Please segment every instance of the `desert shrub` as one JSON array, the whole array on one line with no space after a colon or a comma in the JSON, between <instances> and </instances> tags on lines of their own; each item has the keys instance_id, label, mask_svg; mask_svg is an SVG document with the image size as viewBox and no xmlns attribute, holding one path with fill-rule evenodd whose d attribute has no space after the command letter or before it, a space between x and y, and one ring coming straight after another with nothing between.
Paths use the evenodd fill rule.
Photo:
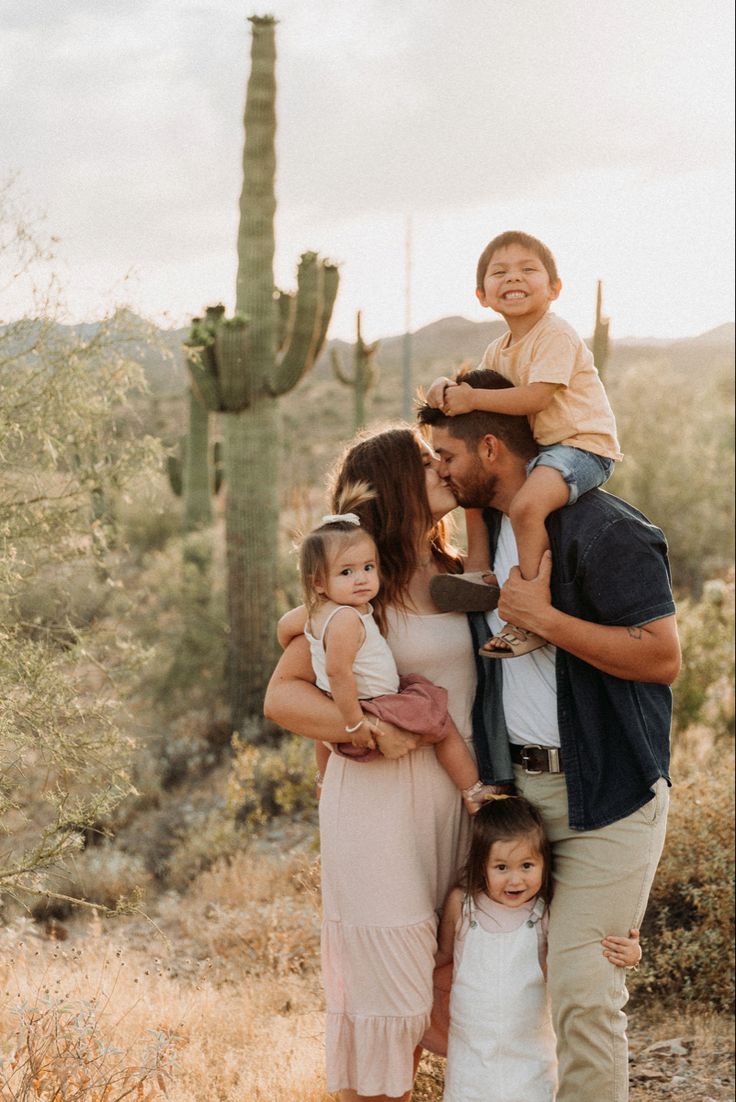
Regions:
<instances>
[{"instance_id":1,"label":"desert shrub","mask_svg":"<svg viewBox=\"0 0 736 1102\"><path fill-rule=\"evenodd\" d=\"M128 790L124 769L129 745L116 724L120 705L116 677L131 652L128 640L99 647L95 619L107 601L99 586L85 584L94 576L115 583L109 572L110 520L108 504L134 478L159 461L159 447L119 417L132 392L144 386L142 373L131 352L149 339L153 330L120 310L93 327L60 325L58 290L48 270L52 252L13 202L12 185L0 186L0 260L11 299L27 291L28 317L0 326L0 722L0 892L36 891L40 871L64 858L79 845L79 829L104 817ZM103 680L92 690L90 668Z\"/></svg>"},{"instance_id":2,"label":"desert shrub","mask_svg":"<svg viewBox=\"0 0 736 1102\"><path fill-rule=\"evenodd\" d=\"M675 588L699 595L705 581L723 572L732 563L734 523L732 369L726 365L717 373L705 376L693 387L693 375L678 376L667 361L656 363L638 363L611 381L612 399L618 422L624 459L606 488L634 504L667 533Z\"/></svg>"},{"instance_id":3,"label":"desert shrub","mask_svg":"<svg viewBox=\"0 0 736 1102\"><path fill-rule=\"evenodd\" d=\"M95 904L100 904L111 909L141 901L150 885L152 878L141 857L114 847L111 843L107 842L102 845L87 848L71 860L62 874L67 881L69 894Z\"/></svg>"},{"instance_id":4,"label":"desert shrub","mask_svg":"<svg viewBox=\"0 0 736 1102\"><path fill-rule=\"evenodd\" d=\"M140 560L148 553L162 549L181 532L181 518L179 504L163 498L163 494L157 495L139 493L132 497L123 498L117 505L117 513L121 540Z\"/></svg>"},{"instance_id":5,"label":"desert shrub","mask_svg":"<svg viewBox=\"0 0 736 1102\"><path fill-rule=\"evenodd\" d=\"M253 828L279 815L294 817L300 813L313 811L316 805L314 749L311 740L292 735L286 736L277 747L255 746L245 742L236 734L233 738L233 760L228 789L228 804L238 822Z\"/></svg>"},{"instance_id":6,"label":"desert shrub","mask_svg":"<svg viewBox=\"0 0 736 1102\"><path fill-rule=\"evenodd\" d=\"M236 974L253 976L270 974L281 977L316 972L319 962L320 914L318 883L319 861L312 854L303 852L294 854L255 853L249 849L220 860L199 875L189 887L185 906L166 898L161 905L161 920L174 919L180 936L193 945L197 957L212 959L216 975L221 969L229 978Z\"/></svg>"},{"instance_id":7,"label":"desert shrub","mask_svg":"<svg viewBox=\"0 0 736 1102\"><path fill-rule=\"evenodd\" d=\"M122 1102L123 1098L152 1100L167 1093L178 1039L168 1027L140 1029L137 1022L128 1022L133 1001L120 948L100 958L94 951L54 946L32 948L22 922L0 931L3 953L0 974L6 996L0 1014L3 1040L0 1052L0 1101L5 1102ZM129 983L135 991L139 977L132 976ZM121 1010L120 995L129 997Z\"/></svg>"},{"instance_id":8,"label":"desert shrub","mask_svg":"<svg viewBox=\"0 0 736 1102\"><path fill-rule=\"evenodd\" d=\"M734 996L734 912L733 845L734 779L732 763L697 775L673 788L667 840L642 929L644 956L639 972L633 976L631 986L639 995L676 999L727 1012L732 1009Z\"/></svg>"},{"instance_id":9,"label":"desert shrub","mask_svg":"<svg viewBox=\"0 0 736 1102\"><path fill-rule=\"evenodd\" d=\"M45 638L61 646L68 646L76 641L79 629L90 625L104 614L111 595L111 589L94 564L86 562L50 566L26 573L22 586L18 588L10 605L10 616L22 632L33 638Z\"/></svg>"},{"instance_id":10,"label":"desert shrub","mask_svg":"<svg viewBox=\"0 0 736 1102\"><path fill-rule=\"evenodd\" d=\"M682 670L674 687L674 733L675 739L697 723L705 725L715 740L734 735L734 579L732 574L727 580L714 580L706 583L701 600L697 602L685 601L680 606L678 621L683 654Z\"/></svg>"},{"instance_id":11,"label":"desert shrub","mask_svg":"<svg viewBox=\"0 0 736 1102\"><path fill-rule=\"evenodd\" d=\"M137 599L134 612L136 634L141 644L150 648L150 659L142 673L138 691L153 702L161 717L171 719L195 710L209 709L216 711L224 696L227 649L225 597L219 572L210 567L212 548L207 533L198 533L187 538L184 545L180 539L172 540L162 551L151 553L138 583L145 600Z\"/></svg>"},{"instance_id":12,"label":"desert shrub","mask_svg":"<svg viewBox=\"0 0 736 1102\"><path fill-rule=\"evenodd\" d=\"M167 855L159 877L170 888L176 891L184 891L193 879L216 863L238 852L243 846L242 832L232 818L225 814L222 806L218 806L207 812L203 812L197 816L190 816L184 828L175 835L176 843Z\"/></svg>"}]
</instances>

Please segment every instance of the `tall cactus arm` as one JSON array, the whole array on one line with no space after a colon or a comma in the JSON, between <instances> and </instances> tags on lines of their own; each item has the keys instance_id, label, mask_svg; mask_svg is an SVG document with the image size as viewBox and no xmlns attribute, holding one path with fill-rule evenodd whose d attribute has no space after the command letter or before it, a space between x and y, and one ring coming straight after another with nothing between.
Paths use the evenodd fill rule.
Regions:
<instances>
[{"instance_id":1,"label":"tall cactus arm","mask_svg":"<svg viewBox=\"0 0 736 1102\"><path fill-rule=\"evenodd\" d=\"M216 411L222 409L222 397L219 386L217 365L214 354L214 327L224 313L225 306L219 305L207 307L205 319L194 317L188 337L184 342L191 384L202 404L209 410Z\"/></svg>"},{"instance_id":2,"label":"tall cactus arm","mask_svg":"<svg viewBox=\"0 0 736 1102\"><path fill-rule=\"evenodd\" d=\"M250 344L250 328L247 320L241 315L236 315L232 318L224 320L216 326L214 338L214 354L218 372L220 390L224 409L229 412L239 412L252 404L256 390L253 372L249 370Z\"/></svg>"},{"instance_id":3,"label":"tall cactus arm","mask_svg":"<svg viewBox=\"0 0 736 1102\"><path fill-rule=\"evenodd\" d=\"M277 310L277 349L280 353L287 342L290 330L293 324L293 314L296 303L295 296L289 293L277 289L274 293Z\"/></svg>"},{"instance_id":4,"label":"tall cactus arm","mask_svg":"<svg viewBox=\"0 0 736 1102\"><path fill-rule=\"evenodd\" d=\"M214 342L211 340L209 345L192 345L186 342L187 362L192 388L196 393L199 399L206 408L213 411L218 411L223 408L222 403L222 397L218 381L213 351Z\"/></svg>"},{"instance_id":5,"label":"tall cactus arm","mask_svg":"<svg viewBox=\"0 0 736 1102\"><path fill-rule=\"evenodd\" d=\"M355 378L349 376L342 366L342 358L337 350L334 347L331 351L330 359L334 374L338 381L344 385L351 387L355 385Z\"/></svg>"},{"instance_id":6,"label":"tall cactus arm","mask_svg":"<svg viewBox=\"0 0 736 1102\"><path fill-rule=\"evenodd\" d=\"M293 321L286 346L276 365L275 371L269 386L270 393L276 397L292 389L313 365L321 335L327 331L334 299L334 293L330 304L326 303L324 297L325 269L335 267L319 260L317 253L304 253L300 261L298 273L298 284Z\"/></svg>"},{"instance_id":7,"label":"tall cactus arm","mask_svg":"<svg viewBox=\"0 0 736 1102\"><path fill-rule=\"evenodd\" d=\"M170 452L166 457L166 469L171 490L177 497L181 497L183 489L183 476L184 454L186 445L185 441L185 437L181 437L176 452Z\"/></svg>"},{"instance_id":8,"label":"tall cactus arm","mask_svg":"<svg viewBox=\"0 0 736 1102\"><path fill-rule=\"evenodd\" d=\"M183 507L182 522L184 531L189 532L208 526L212 523L209 447L209 411L200 403L196 394L192 388L189 398L189 430L184 453L183 474Z\"/></svg>"},{"instance_id":9,"label":"tall cactus arm","mask_svg":"<svg viewBox=\"0 0 736 1102\"><path fill-rule=\"evenodd\" d=\"M324 345L336 298L339 284L339 274L337 266L326 260L323 264L322 307L322 317L314 351L314 360L318 357Z\"/></svg>"},{"instance_id":10,"label":"tall cactus arm","mask_svg":"<svg viewBox=\"0 0 736 1102\"><path fill-rule=\"evenodd\" d=\"M276 19L272 16L252 16L250 20L252 28L251 69L248 84L245 109L245 140L243 156L243 184L241 193L238 241L238 268L236 286L236 311L251 318L249 370L254 376L252 391L259 394L270 373L276 348L277 310L274 298L273 262L275 249L274 224L276 205L274 180L276 168L275 141L276 124L275 33Z\"/></svg>"}]
</instances>

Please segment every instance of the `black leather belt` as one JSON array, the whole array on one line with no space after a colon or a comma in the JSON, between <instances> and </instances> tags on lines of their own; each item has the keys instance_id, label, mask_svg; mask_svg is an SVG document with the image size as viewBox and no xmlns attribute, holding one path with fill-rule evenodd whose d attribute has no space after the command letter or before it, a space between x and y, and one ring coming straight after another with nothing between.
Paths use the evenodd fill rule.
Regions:
<instances>
[{"instance_id":1,"label":"black leather belt","mask_svg":"<svg viewBox=\"0 0 736 1102\"><path fill-rule=\"evenodd\" d=\"M510 744L511 761L522 767L527 774L552 773L560 773L564 772L560 751L556 748L548 748L535 745L524 745Z\"/></svg>"}]
</instances>

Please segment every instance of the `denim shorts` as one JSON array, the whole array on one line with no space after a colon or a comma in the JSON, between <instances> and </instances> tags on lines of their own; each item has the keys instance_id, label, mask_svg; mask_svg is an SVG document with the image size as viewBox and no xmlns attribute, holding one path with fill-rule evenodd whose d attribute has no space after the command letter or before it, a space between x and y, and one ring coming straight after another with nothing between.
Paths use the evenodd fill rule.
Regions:
<instances>
[{"instance_id":1,"label":"denim shorts","mask_svg":"<svg viewBox=\"0 0 736 1102\"><path fill-rule=\"evenodd\" d=\"M571 446L560 444L548 446L541 446L538 455L527 464L526 469L527 476L537 466L547 466L559 471L569 486L569 499L568 504L572 505L584 493L605 483L613 472L615 460L605 457Z\"/></svg>"}]
</instances>

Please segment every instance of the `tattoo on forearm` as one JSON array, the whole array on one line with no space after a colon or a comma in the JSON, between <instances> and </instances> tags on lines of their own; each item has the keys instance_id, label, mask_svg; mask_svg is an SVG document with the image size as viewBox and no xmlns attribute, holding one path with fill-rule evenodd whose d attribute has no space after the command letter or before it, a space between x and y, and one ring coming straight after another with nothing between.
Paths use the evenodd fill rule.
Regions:
<instances>
[{"instance_id":1,"label":"tattoo on forearm","mask_svg":"<svg viewBox=\"0 0 736 1102\"><path fill-rule=\"evenodd\" d=\"M632 639L640 640L643 635L642 629L638 627L633 627L629 626L627 629L628 633Z\"/></svg>"}]
</instances>

